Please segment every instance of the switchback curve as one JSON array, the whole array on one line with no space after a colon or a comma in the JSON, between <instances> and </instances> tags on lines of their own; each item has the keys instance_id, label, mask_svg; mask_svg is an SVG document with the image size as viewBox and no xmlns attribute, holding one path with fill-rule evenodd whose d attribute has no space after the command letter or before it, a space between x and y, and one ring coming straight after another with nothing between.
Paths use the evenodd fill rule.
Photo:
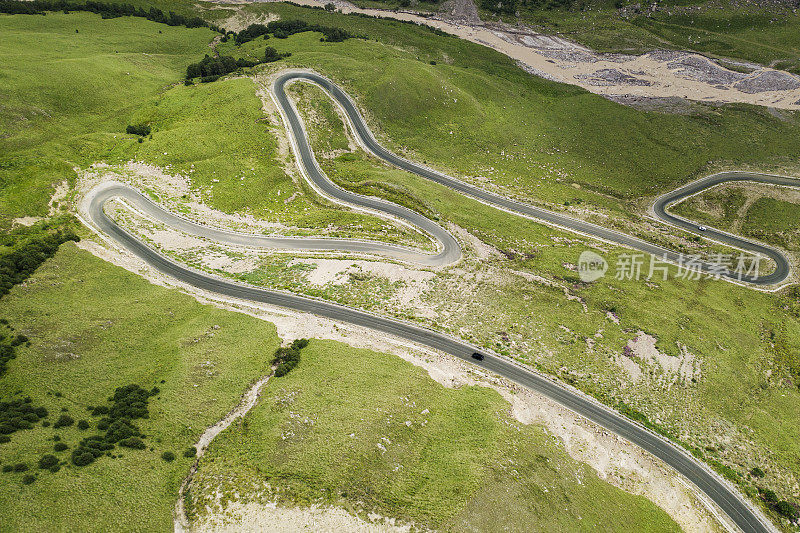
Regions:
<instances>
[{"instance_id":1,"label":"switchback curve","mask_svg":"<svg viewBox=\"0 0 800 533\"><path fill-rule=\"evenodd\" d=\"M626 234L562 214L520 202L480 188L399 156L385 148L377 141L350 96L330 80L314 72L292 70L279 75L271 86L271 94L283 117L301 168L313 185L325 195L333 195L335 187L319 169L301 120L285 89L290 82L301 81L313 83L324 89L343 111L358 141L366 150L387 163L444 186L496 208L550 225L650 254L673 264L684 264L684 256L679 253ZM714 229L700 230L698 224L668 214L664 208L686 196L725 181L745 180L799 187L799 179L749 172L730 172L710 176L662 196L653 207L654 214L662 221L699 235L774 260L776 267L769 275L742 275L732 272L721 272L720 276L729 280L767 286L779 284L787 278L791 270L788 259L778 250L750 240ZM705 272L715 272L715 266L700 262L699 269Z\"/></svg>"}]
</instances>

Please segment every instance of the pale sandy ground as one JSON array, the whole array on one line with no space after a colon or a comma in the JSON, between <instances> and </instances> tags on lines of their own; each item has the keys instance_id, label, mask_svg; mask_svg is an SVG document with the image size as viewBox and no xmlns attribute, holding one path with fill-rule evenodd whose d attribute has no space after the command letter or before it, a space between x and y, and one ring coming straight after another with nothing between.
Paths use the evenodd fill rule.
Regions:
<instances>
[{"instance_id":1,"label":"pale sandy ground","mask_svg":"<svg viewBox=\"0 0 800 533\"><path fill-rule=\"evenodd\" d=\"M659 370L658 382L668 389L674 384L689 381L693 379L698 380L702 377L701 364L694 355L683 345L679 344L680 356L671 356L660 351L656 346L657 340L652 336L640 330L627 344L623 354L615 356L615 363L625 370L634 383L638 382L643 375L642 366L655 368Z\"/></svg>"},{"instance_id":2,"label":"pale sandy ground","mask_svg":"<svg viewBox=\"0 0 800 533\"><path fill-rule=\"evenodd\" d=\"M438 15L425 17L415 13L359 8L344 0L335 0L336 7L344 13L364 13L372 16L393 18L431 26L464 39L490 47L517 61L528 72L552 80L579 86L589 91L624 103L635 104L637 100L655 98L678 98L705 102L728 103L738 102L783 109L800 109L800 77L758 65L746 65L756 70L748 74L732 71L700 55L692 53L658 50L641 55L601 54L557 36L539 34L525 27L475 21L473 17L457 19ZM299 5L323 6L328 0L295 0ZM221 4L236 4L251 3L242 0L217 2Z\"/></svg>"}]
</instances>

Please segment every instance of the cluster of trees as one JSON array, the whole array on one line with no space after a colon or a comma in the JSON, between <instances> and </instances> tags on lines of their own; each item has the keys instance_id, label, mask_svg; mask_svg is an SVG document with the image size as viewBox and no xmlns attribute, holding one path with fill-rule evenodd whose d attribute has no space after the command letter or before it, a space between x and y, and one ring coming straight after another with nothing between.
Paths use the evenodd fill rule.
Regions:
<instances>
[{"instance_id":1,"label":"cluster of trees","mask_svg":"<svg viewBox=\"0 0 800 533\"><path fill-rule=\"evenodd\" d=\"M79 241L78 237L70 227L62 227L64 221L58 220L37 224L28 228L20 229L4 234L0 237L0 244L12 248L0 257L0 296L7 294L14 285L20 283L26 279L47 259L53 256L61 244L67 241Z\"/></svg>"},{"instance_id":2,"label":"cluster of trees","mask_svg":"<svg viewBox=\"0 0 800 533\"><path fill-rule=\"evenodd\" d=\"M281 377L287 374L300 363L300 351L308 345L309 341L306 339L297 339L288 347L282 347L277 349L273 359L272 364L277 366L274 373L275 377Z\"/></svg>"},{"instance_id":3,"label":"cluster of trees","mask_svg":"<svg viewBox=\"0 0 800 533\"><path fill-rule=\"evenodd\" d=\"M199 62L190 64L187 68L186 75L187 80L200 77L202 82L214 81L221 76L235 71L240 68L256 66L259 62L240 58L239 60L229 56L210 57L207 53L204 58Z\"/></svg>"},{"instance_id":4,"label":"cluster of trees","mask_svg":"<svg viewBox=\"0 0 800 533\"><path fill-rule=\"evenodd\" d=\"M310 24L302 20L295 19L293 20L281 20L269 22L267 25L259 24L252 24L234 36L235 43L239 45L262 36L266 36L271 35L277 38L286 38L294 34L309 31L315 31L324 34L320 41L327 42L341 42L354 36L342 28L325 26L317 24Z\"/></svg>"},{"instance_id":5,"label":"cluster of trees","mask_svg":"<svg viewBox=\"0 0 800 533\"><path fill-rule=\"evenodd\" d=\"M241 58L237 59L227 56L212 57L206 54L203 60L197 63L190 64L187 68L186 77L187 82L194 78L200 78L201 82L214 82L222 76L230 73L242 68L252 67L262 63L267 63L276 61L292 55L289 53L279 53L274 47L266 47L264 56L262 60L252 60Z\"/></svg>"},{"instance_id":6,"label":"cluster of trees","mask_svg":"<svg viewBox=\"0 0 800 533\"><path fill-rule=\"evenodd\" d=\"M145 436L133 422L134 419L149 418L148 403L150 397L160 393L159 389L155 386L150 392L135 384L117 388L108 401L112 403L111 407L104 405L86 407L93 416L103 416L96 425L98 430L105 431L105 434L94 435L83 439L73 451L71 455L72 463L77 466L84 466L90 464L103 455L111 455L110 451L117 445L134 449L144 449L146 445L143 440Z\"/></svg>"},{"instance_id":7,"label":"cluster of trees","mask_svg":"<svg viewBox=\"0 0 800 533\"><path fill-rule=\"evenodd\" d=\"M173 26L182 26L190 28L206 27L218 32L225 33L222 29L196 16L189 17L172 12L166 13L159 9L152 7L148 10L128 4L99 2L95 1L77 2L62 0L0 0L0 13L17 14L43 14L48 11L62 11L66 13L73 11L85 11L99 14L104 18L114 18L124 16L129 16L145 18L152 21Z\"/></svg>"},{"instance_id":8,"label":"cluster of trees","mask_svg":"<svg viewBox=\"0 0 800 533\"><path fill-rule=\"evenodd\" d=\"M66 414L61 414L58 419L53 425L53 429L59 429L63 427L69 427L73 425L75 421L72 417Z\"/></svg>"},{"instance_id":9,"label":"cluster of trees","mask_svg":"<svg viewBox=\"0 0 800 533\"><path fill-rule=\"evenodd\" d=\"M20 430L31 429L37 423L48 416L47 408L34 406L30 397L26 397L13 400L0 402L0 442L8 442L10 439L9 435Z\"/></svg>"}]
</instances>

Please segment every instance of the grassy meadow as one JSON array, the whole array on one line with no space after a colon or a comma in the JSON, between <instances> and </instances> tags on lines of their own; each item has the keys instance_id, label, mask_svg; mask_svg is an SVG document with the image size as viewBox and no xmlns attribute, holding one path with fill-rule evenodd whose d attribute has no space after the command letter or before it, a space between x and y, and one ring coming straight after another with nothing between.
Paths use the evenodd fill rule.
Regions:
<instances>
[{"instance_id":1,"label":"grassy meadow","mask_svg":"<svg viewBox=\"0 0 800 533\"><path fill-rule=\"evenodd\" d=\"M475 386L447 389L433 381L426 372L394 356L356 349L339 343L315 340L302 351L301 364L285 377L270 379L257 406L238 424L234 424L213 442L191 487L192 512L196 519L206 514L206 505L215 506L214 493L220 483L226 491L244 494L260 490L286 504L332 504L398 518L422 528L465 530L515 530L531 528L550 531L676 531L678 525L649 501L626 493L599 480L594 471L570 459L540 428L520 424L508 415L508 403L492 390Z\"/></svg>"},{"instance_id":2,"label":"grassy meadow","mask_svg":"<svg viewBox=\"0 0 800 533\"><path fill-rule=\"evenodd\" d=\"M38 479L30 485L22 485L20 473L0 473L0 502L4 530L163 531L172 529L172 511L178 488L192 461L182 455L206 427L213 424L232 408L249 384L268 371L272 353L280 342L273 325L241 314L199 304L188 296L150 284L138 276L110 265L71 244L65 245L22 286L17 286L2 301L2 318L31 341L30 346L22 347L0 381L0 394L4 399L30 395L34 405L46 407L53 422L64 412L77 421L88 420L90 429L42 427L12 433L10 443L0 444L1 465L27 463ZM86 467L72 466L69 455L81 439L96 433L97 418L86 411L88 406L106 405L115 388L135 383L149 390L156 385L161 392L149 400L149 418L135 421L146 435L147 450L115 448L116 458L102 456ZM64 463L57 473L37 469L39 457L52 452ZM54 435L70 448L54 453ZM172 451L178 458L168 463L160 457L163 452Z\"/></svg>"}]
</instances>

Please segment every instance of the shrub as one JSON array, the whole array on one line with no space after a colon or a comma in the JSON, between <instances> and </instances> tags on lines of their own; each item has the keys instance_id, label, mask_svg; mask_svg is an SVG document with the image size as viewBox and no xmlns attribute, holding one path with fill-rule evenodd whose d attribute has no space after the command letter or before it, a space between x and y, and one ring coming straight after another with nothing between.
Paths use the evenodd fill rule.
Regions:
<instances>
[{"instance_id":1,"label":"shrub","mask_svg":"<svg viewBox=\"0 0 800 533\"><path fill-rule=\"evenodd\" d=\"M193 446L188 448L184 451L183 456L188 458L195 457L196 457L197 453L197 448Z\"/></svg>"},{"instance_id":2,"label":"shrub","mask_svg":"<svg viewBox=\"0 0 800 533\"><path fill-rule=\"evenodd\" d=\"M780 514L785 517L791 520L797 519L800 515L798 512L796 507L789 502L785 501L779 501L775 506L775 510Z\"/></svg>"},{"instance_id":3,"label":"shrub","mask_svg":"<svg viewBox=\"0 0 800 533\"><path fill-rule=\"evenodd\" d=\"M270 46L265 47L264 62L268 63L280 60L291 55L292 54L288 52L284 53L280 53L274 48Z\"/></svg>"},{"instance_id":4,"label":"shrub","mask_svg":"<svg viewBox=\"0 0 800 533\"><path fill-rule=\"evenodd\" d=\"M123 440L119 441L119 445L130 448L135 449L145 449L146 447L145 443L141 439L137 437L130 437Z\"/></svg>"},{"instance_id":5,"label":"shrub","mask_svg":"<svg viewBox=\"0 0 800 533\"><path fill-rule=\"evenodd\" d=\"M17 472L23 472L28 470L28 465L25 463L18 463L14 465L14 471Z\"/></svg>"},{"instance_id":6,"label":"shrub","mask_svg":"<svg viewBox=\"0 0 800 533\"><path fill-rule=\"evenodd\" d=\"M1 434L3 435L0 435L0 444L4 443L8 443L11 440L9 436L5 434Z\"/></svg>"},{"instance_id":7,"label":"shrub","mask_svg":"<svg viewBox=\"0 0 800 533\"><path fill-rule=\"evenodd\" d=\"M765 501L769 503L773 503L777 502L777 496L773 490L769 489L763 489L765 490L761 490L762 497Z\"/></svg>"},{"instance_id":8,"label":"shrub","mask_svg":"<svg viewBox=\"0 0 800 533\"><path fill-rule=\"evenodd\" d=\"M760 478L764 477L765 473L760 467L755 467L750 471L750 475L754 477Z\"/></svg>"},{"instance_id":9,"label":"shrub","mask_svg":"<svg viewBox=\"0 0 800 533\"><path fill-rule=\"evenodd\" d=\"M15 468L11 465L3 465L2 470L3 473L8 473L13 471L14 469Z\"/></svg>"},{"instance_id":10,"label":"shrub","mask_svg":"<svg viewBox=\"0 0 800 533\"><path fill-rule=\"evenodd\" d=\"M291 347L297 349L297 350L301 350L308 346L309 342L309 340L304 338L302 339L297 339L292 342Z\"/></svg>"},{"instance_id":11,"label":"shrub","mask_svg":"<svg viewBox=\"0 0 800 533\"><path fill-rule=\"evenodd\" d=\"M128 125L126 128L126 133L136 135L143 137L150 135L151 131L151 127L146 124L140 124L136 125Z\"/></svg>"},{"instance_id":12,"label":"shrub","mask_svg":"<svg viewBox=\"0 0 800 533\"><path fill-rule=\"evenodd\" d=\"M89 428L90 427L89 423L85 420L80 420L77 424L77 428L80 430L85 430Z\"/></svg>"},{"instance_id":13,"label":"shrub","mask_svg":"<svg viewBox=\"0 0 800 533\"><path fill-rule=\"evenodd\" d=\"M109 412L109 407L105 406L97 406L93 408L91 412L93 416L99 416L110 413Z\"/></svg>"},{"instance_id":14,"label":"shrub","mask_svg":"<svg viewBox=\"0 0 800 533\"><path fill-rule=\"evenodd\" d=\"M138 437L142 435L139 429L126 418L122 418L112 422L109 426L105 438L106 442L113 443L133 437Z\"/></svg>"},{"instance_id":15,"label":"shrub","mask_svg":"<svg viewBox=\"0 0 800 533\"><path fill-rule=\"evenodd\" d=\"M279 364L274 373L275 377L281 377L287 374L295 367L297 363L292 361L293 362L286 362Z\"/></svg>"},{"instance_id":16,"label":"shrub","mask_svg":"<svg viewBox=\"0 0 800 533\"><path fill-rule=\"evenodd\" d=\"M54 450L57 452L65 451L69 448L66 444L61 442L57 442L54 446Z\"/></svg>"},{"instance_id":17,"label":"shrub","mask_svg":"<svg viewBox=\"0 0 800 533\"><path fill-rule=\"evenodd\" d=\"M80 450L75 449L72 455L72 461L75 466L85 466L93 462L94 462L95 458L93 454L87 451L84 451L80 453L76 453Z\"/></svg>"},{"instance_id":18,"label":"shrub","mask_svg":"<svg viewBox=\"0 0 800 533\"><path fill-rule=\"evenodd\" d=\"M62 427L66 427L70 426L74 424L74 419L68 415L62 414L54 424L53 427L57 429Z\"/></svg>"},{"instance_id":19,"label":"shrub","mask_svg":"<svg viewBox=\"0 0 800 533\"><path fill-rule=\"evenodd\" d=\"M164 451L161 456L164 461L170 462L174 461L176 457L174 453L170 451Z\"/></svg>"},{"instance_id":20,"label":"shrub","mask_svg":"<svg viewBox=\"0 0 800 533\"><path fill-rule=\"evenodd\" d=\"M48 469L58 464L59 460L56 456L50 454L46 454L39 459L38 465L40 469Z\"/></svg>"},{"instance_id":21,"label":"shrub","mask_svg":"<svg viewBox=\"0 0 800 533\"><path fill-rule=\"evenodd\" d=\"M35 475L30 474L26 474L22 479L22 483L26 485L32 484L36 479Z\"/></svg>"},{"instance_id":22,"label":"shrub","mask_svg":"<svg viewBox=\"0 0 800 533\"><path fill-rule=\"evenodd\" d=\"M57 465L54 465L49 468L50 472L55 473L59 471L61 467L59 464L55 464Z\"/></svg>"}]
</instances>

